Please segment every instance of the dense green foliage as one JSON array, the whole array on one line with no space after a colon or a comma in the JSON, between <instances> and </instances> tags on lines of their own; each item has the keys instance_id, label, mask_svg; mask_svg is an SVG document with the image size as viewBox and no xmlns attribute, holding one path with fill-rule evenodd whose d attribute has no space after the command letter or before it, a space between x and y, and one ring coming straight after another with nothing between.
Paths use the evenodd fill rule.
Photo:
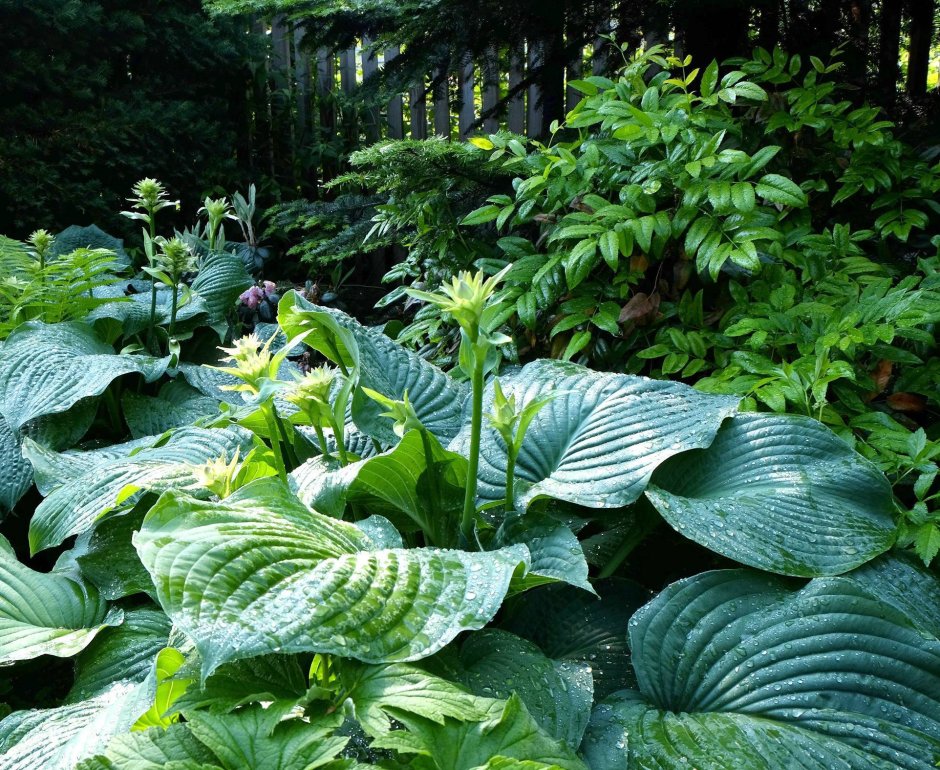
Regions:
<instances>
[{"instance_id":1,"label":"dense green foliage","mask_svg":"<svg viewBox=\"0 0 940 770\"><path fill-rule=\"evenodd\" d=\"M143 173L161 178L173 189L186 191L186 205L193 206L207 193L245 186L247 170L239 166L237 152L245 162L246 137L238 135L237 127L246 125L246 89L253 57L243 21L209 20L198 3L190 0L144 4L117 0L16 2L4 0L0 8L0 232L24 238L38 222L51 229L95 222L111 233L132 234L115 215L132 183Z\"/></svg>"}]
</instances>

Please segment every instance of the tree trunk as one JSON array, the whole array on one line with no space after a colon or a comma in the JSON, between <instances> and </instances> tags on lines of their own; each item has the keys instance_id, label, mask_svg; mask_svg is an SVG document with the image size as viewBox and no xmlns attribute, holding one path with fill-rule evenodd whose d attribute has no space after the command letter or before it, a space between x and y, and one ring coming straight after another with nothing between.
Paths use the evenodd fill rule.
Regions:
<instances>
[{"instance_id":1,"label":"tree trunk","mask_svg":"<svg viewBox=\"0 0 940 770\"><path fill-rule=\"evenodd\" d=\"M894 106L900 73L899 64L902 6L902 0L882 0L882 4L879 22L879 44L877 82L877 87L883 103L889 108Z\"/></svg>"},{"instance_id":2,"label":"tree trunk","mask_svg":"<svg viewBox=\"0 0 940 770\"><path fill-rule=\"evenodd\" d=\"M910 38L907 88L910 95L916 97L923 96L926 91L931 42L933 37L933 17L934 13L933 0L910 0L909 8L911 33Z\"/></svg>"}]
</instances>

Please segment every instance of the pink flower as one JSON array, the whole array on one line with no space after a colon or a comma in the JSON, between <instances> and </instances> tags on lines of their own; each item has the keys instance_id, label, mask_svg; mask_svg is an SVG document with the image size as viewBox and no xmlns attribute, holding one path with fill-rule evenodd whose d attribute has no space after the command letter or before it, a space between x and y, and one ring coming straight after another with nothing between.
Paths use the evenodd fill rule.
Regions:
<instances>
[{"instance_id":1,"label":"pink flower","mask_svg":"<svg viewBox=\"0 0 940 770\"><path fill-rule=\"evenodd\" d=\"M257 286L252 286L240 295L239 301L250 309L255 310L265 297L265 292Z\"/></svg>"},{"instance_id":2,"label":"pink flower","mask_svg":"<svg viewBox=\"0 0 940 770\"><path fill-rule=\"evenodd\" d=\"M263 281L263 290L266 295L270 295L276 293L276 286L274 282L267 280Z\"/></svg>"}]
</instances>

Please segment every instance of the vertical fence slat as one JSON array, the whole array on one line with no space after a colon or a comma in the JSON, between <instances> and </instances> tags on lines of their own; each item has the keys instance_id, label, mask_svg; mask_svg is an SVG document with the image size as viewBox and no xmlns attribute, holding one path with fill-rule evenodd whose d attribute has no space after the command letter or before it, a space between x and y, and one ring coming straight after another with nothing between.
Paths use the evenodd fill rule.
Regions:
<instances>
[{"instance_id":1,"label":"vertical fence slat","mask_svg":"<svg viewBox=\"0 0 940 770\"><path fill-rule=\"evenodd\" d=\"M387 137L394 139L400 139L404 136L403 113L403 99L401 94L396 94L389 102L387 106ZM400 54L400 48L396 46L385 50L385 67Z\"/></svg>"},{"instance_id":2,"label":"vertical fence slat","mask_svg":"<svg viewBox=\"0 0 940 770\"><path fill-rule=\"evenodd\" d=\"M341 89L344 94L349 95L355 90L357 83L356 50L355 47L340 51L340 73Z\"/></svg>"},{"instance_id":3,"label":"vertical fence slat","mask_svg":"<svg viewBox=\"0 0 940 770\"><path fill-rule=\"evenodd\" d=\"M427 101L426 92L423 82L420 86L416 86L410 89L409 94L410 130L411 138L417 140L422 140L427 138Z\"/></svg>"},{"instance_id":4,"label":"vertical fence slat","mask_svg":"<svg viewBox=\"0 0 940 770\"><path fill-rule=\"evenodd\" d=\"M583 73L583 61L580 56L567 65L567 82L580 79ZM580 92L573 88L568 86L566 90L566 110L569 111L574 108L583 96Z\"/></svg>"},{"instance_id":5,"label":"vertical fence slat","mask_svg":"<svg viewBox=\"0 0 940 770\"><path fill-rule=\"evenodd\" d=\"M489 48L486 53L482 69L482 116L484 116L483 125L484 131L489 134L496 133L499 129L499 119L494 115L487 115L497 104L499 100L499 67L498 54L494 48Z\"/></svg>"},{"instance_id":6,"label":"vertical fence slat","mask_svg":"<svg viewBox=\"0 0 940 770\"><path fill-rule=\"evenodd\" d=\"M361 57L361 63L364 81L374 75L378 69L377 56L370 39L366 38L362 40ZM370 107L365 110L365 133L367 143L373 143L380 139L379 112L378 107Z\"/></svg>"},{"instance_id":7,"label":"vertical fence slat","mask_svg":"<svg viewBox=\"0 0 940 770\"><path fill-rule=\"evenodd\" d=\"M542 131L542 99L541 90L537 84L533 83L528 87L527 112L527 137L538 137ZM528 69L529 73L542 64L543 53L541 43L529 42L528 49Z\"/></svg>"},{"instance_id":8,"label":"vertical fence slat","mask_svg":"<svg viewBox=\"0 0 940 770\"><path fill-rule=\"evenodd\" d=\"M520 90L509 99L507 116L509 130L514 133L521 134L525 132L525 114L524 93ZM520 47L514 47L510 53L510 69L508 82L510 94L523 81L525 64L524 50Z\"/></svg>"},{"instance_id":9,"label":"vertical fence slat","mask_svg":"<svg viewBox=\"0 0 940 770\"><path fill-rule=\"evenodd\" d=\"M450 114L448 88L449 84L448 79L445 74L440 72L436 75L442 79L434 86L434 102L433 106L434 118L434 128L435 134L450 139Z\"/></svg>"},{"instance_id":10,"label":"vertical fence slat","mask_svg":"<svg viewBox=\"0 0 940 770\"><path fill-rule=\"evenodd\" d=\"M468 58L461 67L458 73L458 84L460 96L460 100L458 117L459 135L462 140L468 137L475 119L474 76L474 66L472 60Z\"/></svg>"},{"instance_id":11,"label":"vertical fence slat","mask_svg":"<svg viewBox=\"0 0 940 770\"><path fill-rule=\"evenodd\" d=\"M311 67L309 55L301 49L305 32L302 27L295 27L293 36L294 56L294 76L296 84L297 134L299 140L303 143L306 139L310 124L309 108L311 95Z\"/></svg>"}]
</instances>

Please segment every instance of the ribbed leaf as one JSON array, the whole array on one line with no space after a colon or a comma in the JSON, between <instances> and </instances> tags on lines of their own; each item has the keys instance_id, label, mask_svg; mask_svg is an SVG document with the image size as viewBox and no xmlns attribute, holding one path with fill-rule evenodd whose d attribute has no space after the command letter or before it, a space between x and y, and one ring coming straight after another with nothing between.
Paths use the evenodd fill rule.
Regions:
<instances>
[{"instance_id":1,"label":"ribbed leaf","mask_svg":"<svg viewBox=\"0 0 940 770\"><path fill-rule=\"evenodd\" d=\"M200 265L199 272L191 287L192 291L203 301L208 310L210 323L215 327L225 322L227 315L232 311L238 296L253 283L240 258L232 254L220 252L213 252L204 257Z\"/></svg>"},{"instance_id":2,"label":"ribbed leaf","mask_svg":"<svg viewBox=\"0 0 940 770\"><path fill-rule=\"evenodd\" d=\"M212 398L203 394L181 381L172 381L162 386L158 396L147 396L128 391L122 396L122 405L125 419L134 438L159 435L169 430L194 423L201 418L219 415L219 402Z\"/></svg>"},{"instance_id":3,"label":"ribbed leaf","mask_svg":"<svg viewBox=\"0 0 940 770\"><path fill-rule=\"evenodd\" d=\"M188 770L192 767L205 766L215 768L216 757L193 736L188 726L172 725L165 730L155 729L118 735L111 740L104 753L82 761L75 770L165 770L168 763L180 763L173 766L174 770ZM186 762L194 763L187 767Z\"/></svg>"},{"instance_id":4,"label":"ribbed leaf","mask_svg":"<svg viewBox=\"0 0 940 770\"><path fill-rule=\"evenodd\" d=\"M70 657L85 648L102 628L120 624L124 614L118 609L109 610L94 588L82 586L62 574L37 572L18 562L14 556L5 550L0 550L0 665L47 655Z\"/></svg>"},{"instance_id":5,"label":"ribbed leaf","mask_svg":"<svg viewBox=\"0 0 940 770\"><path fill-rule=\"evenodd\" d=\"M274 652L329 652L371 662L416 660L440 649L462 630L483 627L500 606L515 568L528 562L528 551L522 546L484 553L423 549L378 549L362 531L352 525L311 512L276 480L264 479L247 486L221 503L204 502L180 493L166 492L147 516L136 541L142 561L152 575L161 604L177 626L194 639L203 659L204 677L226 661Z\"/></svg>"},{"instance_id":6,"label":"ribbed leaf","mask_svg":"<svg viewBox=\"0 0 940 770\"><path fill-rule=\"evenodd\" d=\"M113 736L127 732L140 714L147 709L153 690L152 682L137 684L120 682L93 699L49 709L14 712L0 722L0 770L73 770L78 761L102 751Z\"/></svg>"},{"instance_id":7,"label":"ribbed leaf","mask_svg":"<svg viewBox=\"0 0 940 770\"><path fill-rule=\"evenodd\" d=\"M443 443L452 439L462 427L463 406L469 392L467 383L458 382L414 353L397 344L380 332L364 327L342 312L313 305L294 292L280 300L278 320L288 337L292 338L305 331L309 333L304 341L335 362L343 361L348 369L350 363L357 359L360 367L359 384L399 401L406 391L421 422ZM353 419L359 428L387 446L398 442L390 420L379 415L386 410L357 389L353 404ZM356 350L350 351L335 343L336 335L323 333L322 328L331 321L351 335Z\"/></svg>"},{"instance_id":8,"label":"ribbed leaf","mask_svg":"<svg viewBox=\"0 0 940 770\"><path fill-rule=\"evenodd\" d=\"M546 734L528 712L520 698L514 694L508 701L493 701L487 719L475 722L467 722L448 720L442 725L409 714L399 713L398 717L417 738L440 770L470 770L485 764L496 756L542 762L569 770L586 770L585 765L565 743ZM378 740L376 745L384 745L386 740Z\"/></svg>"},{"instance_id":9,"label":"ribbed leaf","mask_svg":"<svg viewBox=\"0 0 940 770\"><path fill-rule=\"evenodd\" d=\"M568 583L594 593L588 578L588 564L580 543L574 533L565 525L549 516L533 512L524 514L512 513L502 522L496 534L495 543L498 548L523 543L529 550L531 557L531 565L527 574L513 582L512 590L525 590L538 585L559 581Z\"/></svg>"},{"instance_id":10,"label":"ribbed leaf","mask_svg":"<svg viewBox=\"0 0 940 770\"><path fill-rule=\"evenodd\" d=\"M231 715L216 715L203 712L191 712L188 716L190 729L195 737L216 755L218 764L225 770L243 770L250 768L269 770L312 770L336 758L350 739L330 734L339 726L341 720L338 716L324 717L308 722L297 719L281 721L281 714L275 709L266 709L256 706Z\"/></svg>"},{"instance_id":11,"label":"ribbed leaf","mask_svg":"<svg viewBox=\"0 0 940 770\"><path fill-rule=\"evenodd\" d=\"M127 611L122 625L112 628L106 628L76 657L76 677L66 701L74 703L96 696L118 681L143 682L150 673L157 653L167 645L172 623L160 609L141 608Z\"/></svg>"},{"instance_id":12,"label":"ribbed leaf","mask_svg":"<svg viewBox=\"0 0 940 770\"><path fill-rule=\"evenodd\" d=\"M710 549L742 563L781 574L809 577L844 573L890 548L895 536L891 488L883 474L817 421L805 417L767 414L742 414L721 428L711 447L674 457L658 469L646 494L663 517L680 533Z\"/></svg>"},{"instance_id":13,"label":"ribbed leaf","mask_svg":"<svg viewBox=\"0 0 940 770\"><path fill-rule=\"evenodd\" d=\"M926 569L920 561L909 552L892 552L878 558L853 571L849 577L864 589L883 602L902 611L907 619L926 632L940 639L940 576Z\"/></svg>"},{"instance_id":14,"label":"ribbed leaf","mask_svg":"<svg viewBox=\"0 0 940 770\"><path fill-rule=\"evenodd\" d=\"M940 641L915 630L901 613L872 597L852 578L818 578L799 591L767 575L741 570L709 572L674 583L632 617L629 634L639 692L619 692L596 710L582 749L594 770L635 767L764 770L787 768L811 770L926 770L934 766L940 747Z\"/></svg>"},{"instance_id":15,"label":"ribbed leaf","mask_svg":"<svg viewBox=\"0 0 940 770\"><path fill-rule=\"evenodd\" d=\"M0 468L2 472L0 479L0 514L11 510L33 483L33 473L32 468L22 453L18 436L10 427L4 418L0 414Z\"/></svg>"},{"instance_id":16,"label":"ribbed leaf","mask_svg":"<svg viewBox=\"0 0 940 770\"><path fill-rule=\"evenodd\" d=\"M430 534L435 543L447 543L449 536L455 535L463 502L467 465L466 458L444 449L433 435L413 429L392 449L380 455L344 467L332 466L321 457L313 458L292 473L296 493L301 500L314 509L330 515L341 517L347 503L359 503L365 510L390 518L402 531L413 531L419 528Z\"/></svg>"},{"instance_id":17,"label":"ribbed leaf","mask_svg":"<svg viewBox=\"0 0 940 770\"><path fill-rule=\"evenodd\" d=\"M188 427L175 432L163 446L140 450L123 460L93 466L86 472L52 491L37 508L30 524L30 545L33 553L58 545L71 535L85 531L100 517L117 506L133 501L136 492L146 489L162 491L171 488L195 488L199 483L193 467L220 457L230 458L238 447L244 453L251 445L250 433L241 429L219 430Z\"/></svg>"},{"instance_id":18,"label":"ribbed leaf","mask_svg":"<svg viewBox=\"0 0 940 770\"><path fill-rule=\"evenodd\" d=\"M589 720L593 701L593 680L590 666L586 663L551 660L533 643L500 629L486 629L468 637L460 649L461 680L477 695L493 698L507 698L514 692L521 698L529 712L548 734L578 748Z\"/></svg>"},{"instance_id":19,"label":"ribbed leaf","mask_svg":"<svg viewBox=\"0 0 940 770\"><path fill-rule=\"evenodd\" d=\"M539 360L500 380L506 396L514 395L520 405L553 393L555 397L537 413L527 432L516 464L516 497L521 509L539 497L550 497L592 507L613 508L630 504L642 493L654 469L671 455L710 444L723 419L735 413L737 398L701 394L685 385L625 375L596 373L579 366ZM507 454L502 440L492 427L486 426L482 434L478 494L486 502L504 498ZM450 448L463 453L468 451L469 429L465 429ZM489 386L485 406L492 404L493 390Z\"/></svg>"},{"instance_id":20,"label":"ribbed leaf","mask_svg":"<svg viewBox=\"0 0 940 770\"><path fill-rule=\"evenodd\" d=\"M0 360L0 410L13 430L18 430L28 422L40 416L64 412L83 398L100 395L115 378L131 373L141 373L149 382L164 373L168 359L160 360L145 356L117 355L112 347L100 341L89 327L79 323L46 324L34 321L19 326L5 342Z\"/></svg>"},{"instance_id":21,"label":"ribbed leaf","mask_svg":"<svg viewBox=\"0 0 940 770\"><path fill-rule=\"evenodd\" d=\"M120 323L122 333L125 338L143 332L151 326L151 307L152 297L149 284L144 292L124 296L124 285L115 285L96 290L95 295L104 298L113 297L116 301L105 303L93 309L85 318L87 322L94 323L103 319L112 319ZM178 295L178 306L176 320L178 330L195 328L199 323L204 323L209 311L203 299L196 294L190 293L184 297L182 289ZM157 286L154 318L155 324L165 326L169 324L172 312L172 290L165 286Z\"/></svg>"},{"instance_id":22,"label":"ribbed leaf","mask_svg":"<svg viewBox=\"0 0 940 770\"><path fill-rule=\"evenodd\" d=\"M629 660L626 631L630 617L649 597L649 593L637 584L617 578L595 581L594 587L600 598L579 589L565 585L546 585L527 593L524 601L515 605L502 625L509 630L534 642L550 658L562 662L584 663L591 667L596 698L601 698L635 683Z\"/></svg>"},{"instance_id":23,"label":"ribbed leaf","mask_svg":"<svg viewBox=\"0 0 940 770\"><path fill-rule=\"evenodd\" d=\"M355 711L356 719L368 735L375 737L388 733L392 727L389 716L399 712L413 714L442 725L446 718L468 721L478 721L486 718L491 704L490 697L478 697L452 682L433 675L411 664L403 663L375 666L345 660L338 663L338 678Z\"/></svg>"}]
</instances>

